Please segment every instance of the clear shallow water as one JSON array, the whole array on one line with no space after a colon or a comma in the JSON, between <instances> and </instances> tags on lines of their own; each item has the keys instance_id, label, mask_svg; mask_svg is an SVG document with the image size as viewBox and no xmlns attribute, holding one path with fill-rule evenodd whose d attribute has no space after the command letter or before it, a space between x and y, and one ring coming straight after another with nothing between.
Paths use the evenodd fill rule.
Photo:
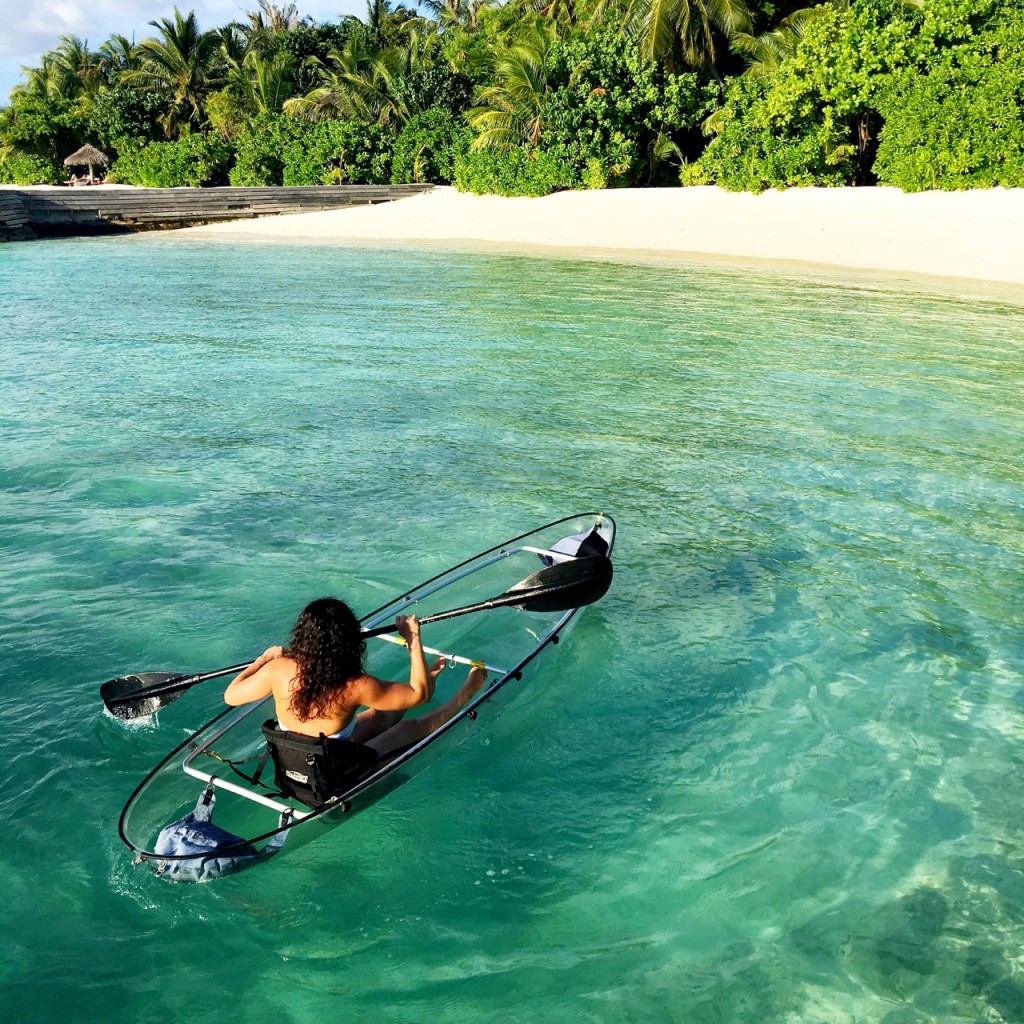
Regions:
<instances>
[{"instance_id":1,"label":"clear shallow water","mask_svg":"<svg viewBox=\"0 0 1024 1024\"><path fill-rule=\"evenodd\" d=\"M0 857L8 936L0 980L9 1019L166 1021L239 1019L477 1022L1012 1021L1024 1019L1023 614L1024 307L824 277L404 250L241 245L143 237L0 247L0 646L0 718L9 744L0 807L8 826ZM279 640L306 599L335 591L363 609L505 536L591 506L619 519L616 584L505 715L378 808L256 870L203 887L172 886L131 865L114 829L122 802L149 766L217 707L218 690L195 688L150 725L130 729L102 714L98 683L134 669L202 670L237 662Z\"/></svg>"}]
</instances>

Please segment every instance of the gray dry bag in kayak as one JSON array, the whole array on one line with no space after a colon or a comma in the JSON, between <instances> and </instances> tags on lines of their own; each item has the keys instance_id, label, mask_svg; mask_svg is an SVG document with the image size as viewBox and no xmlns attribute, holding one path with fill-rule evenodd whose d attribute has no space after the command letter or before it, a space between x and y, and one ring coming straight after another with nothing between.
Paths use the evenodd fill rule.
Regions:
<instances>
[{"instance_id":1,"label":"gray dry bag in kayak","mask_svg":"<svg viewBox=\"0 0 1024 1024\"><path fill-rule=\"evenodd\" d=\"M259 851L248 842L214 824L211 819L216 798L212 789L202 792L194 809L180 819L162 829L153 848L155 854L167 857L186 857L180 860L154 859L150 861L157 874L173 881L202 882L239 871L271 856L281 848L287 836L286 831L276 835Z\"/></svg>"},{"instance_id":2,"label":"gray dry bag in kayak","mask_svg":"<svg viewBox=\"0 0 1024 1024\"><path fill-rule=\"evenodd\" d=\"M597 526L588 532L574 535L560 540L551 546L551 551L577 558L594 557L606 557L608 553L608 544L598 531ZM542 555L541 560L549 566L555 563L555 559Z\"/></svg>"}]
</instances>

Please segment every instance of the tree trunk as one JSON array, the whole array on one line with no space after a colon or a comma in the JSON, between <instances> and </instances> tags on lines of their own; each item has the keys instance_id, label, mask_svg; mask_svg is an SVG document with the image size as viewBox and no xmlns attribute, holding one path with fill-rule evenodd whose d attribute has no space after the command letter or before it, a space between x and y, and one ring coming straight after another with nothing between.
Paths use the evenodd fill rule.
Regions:
<instances>
[{"instance_id":1,"label":"tree trunk","mask_svg":"<svg viewBox=\"0 0 1024 1024\"><path fill-rule=\"evenodd\" d=\"M878 135L881 125L881 120L876 111L870 110L857 114L856 127L857 155L854 185L859 186L869 186L877 183L877 177L872 170L878 147Z\"/></svg>"}]
</instances>

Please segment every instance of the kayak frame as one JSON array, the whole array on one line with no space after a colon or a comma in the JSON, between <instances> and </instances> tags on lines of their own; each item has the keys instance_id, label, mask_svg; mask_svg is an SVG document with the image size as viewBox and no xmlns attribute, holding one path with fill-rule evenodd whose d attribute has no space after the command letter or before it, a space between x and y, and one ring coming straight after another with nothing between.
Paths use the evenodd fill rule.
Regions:
<instances>
[{"instance_id":1,"label":"kayak frame","mask_svg":"<svg viewBox=\"0 0 1024 1024\"><path fill-rule=\"evenodd\" d=\"M208 793L220 789L279 813L281 823L267 832L218 848L218 855L263 843L329 811L349 812L351 800L380 782L438 740L465 719L476 720L478 708L511 681L521 681L524 669L550 645L557 645L562 634L584 605L566 610L548 629L547 635L510 669L485 664L484 668L499 675L453 717L350 788L317 807L304 810L242 786L228 778L200 771L192 763L234 727L271 700L270 696L240 708L226 707L167 754L141 781L125 803L118 820L118 837L136 856L136 862L144 860L173 862L207 859L211 854L162 854L137 846L126 834L126 823L134 804L149 782L186 749L182 764L183 772L206 785ZM602 513L591 512L563 517L489 548L446 569L361 617L360 624L365 628L373 628L425 598L512 555L525 552L556 562L574 561L576 556L517 542L570 521L593 519L592 530L609 523L608 556L612 553L617 528L613 518ZM424 651L458 664L470 665L479 663L457 654L425 647ZM195 739L230 714L229 719L199 744ZM404 640L385 634L376 639L403 645Z\"/></svg>"}]
</instances>

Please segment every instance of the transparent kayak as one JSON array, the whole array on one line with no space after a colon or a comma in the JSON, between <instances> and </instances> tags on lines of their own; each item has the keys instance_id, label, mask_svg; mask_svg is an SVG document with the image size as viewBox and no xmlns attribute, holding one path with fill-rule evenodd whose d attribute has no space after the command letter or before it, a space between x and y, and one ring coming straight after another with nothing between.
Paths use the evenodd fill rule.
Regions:
<instances>
[{"instance_id":1,"label":"transparent kayak","mask_svg":"<svg viewBox=\"0 0 1024 1024\"><path fill-rule=\"evenodd\" d=\"M432 764L439 756L473 735L480 717L490 718L518 693L537 670L541 655L566 636L582 606L543 611L544 601L528 606L503 605L443 619L422 628L428 660L441 655L449 662L432 703L409 714L426 713L460 685L465 673L453 669L483 662L488 674L487 683L470 703L436 731L364 775L348 789L318 807L309 807L274 790L274 769L256 772L267 746L260 727L274 714L271 697L242 707L228 707L170 752L142 781L123 807L118 827L121 840L160 875L179 881L204 881L251 866L277 853L300 826L304 841L373 804ZM532 532L506 541L420 584L364 616L360 623L366 631L393 622L396 615L414 613L422 620L449 610L486 603L544 568L575 560L581 539L590 537L611 556L616 527L611 517L591 512L563 518ZM408 679L408 653L403 642L391 633L367 639L366 671L380 679Z\"/></svg>"}]
</instances>

